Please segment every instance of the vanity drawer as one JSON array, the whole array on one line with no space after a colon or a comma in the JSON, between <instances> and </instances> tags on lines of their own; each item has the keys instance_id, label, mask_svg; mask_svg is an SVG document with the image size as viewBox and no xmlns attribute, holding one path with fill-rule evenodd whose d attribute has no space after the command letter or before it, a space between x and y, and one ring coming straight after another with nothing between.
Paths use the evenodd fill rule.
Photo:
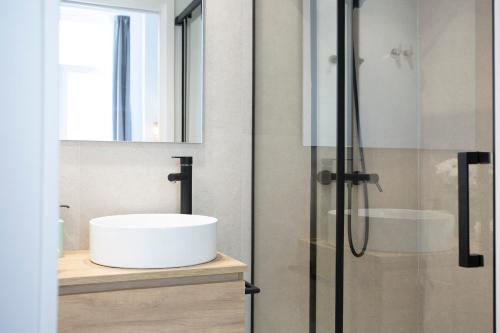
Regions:
<instances>
[{"instance_id":1,"label":"vanity drawer","mask_svg":"<svg viewBox=\"0 0 500 333\"><path fill-rule=\"evenodd\" d=\"M59 333L76 333L80 332L91 333L175 333L244 333L244 280L224 282L138 289L134 289L67 295L59 296Z\"/></svg>"}]
</instances>

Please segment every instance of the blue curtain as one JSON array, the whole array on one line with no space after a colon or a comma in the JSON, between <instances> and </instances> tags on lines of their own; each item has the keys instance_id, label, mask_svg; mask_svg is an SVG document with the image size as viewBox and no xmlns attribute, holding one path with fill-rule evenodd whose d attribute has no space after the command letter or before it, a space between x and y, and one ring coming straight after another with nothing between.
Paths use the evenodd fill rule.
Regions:
<instances>
[{"instance_id":1,"label":"blue curtain","mask_svg":"<svg viewBox=\"0 0 500 333\"><path fill-rule=\"evenodd\" d=\"M132 141L131 123L130 88L130 17L126 16L115 16L114 39L113 87L113 134L114 140L125 141Z\"/></svg>"}]
</instances>

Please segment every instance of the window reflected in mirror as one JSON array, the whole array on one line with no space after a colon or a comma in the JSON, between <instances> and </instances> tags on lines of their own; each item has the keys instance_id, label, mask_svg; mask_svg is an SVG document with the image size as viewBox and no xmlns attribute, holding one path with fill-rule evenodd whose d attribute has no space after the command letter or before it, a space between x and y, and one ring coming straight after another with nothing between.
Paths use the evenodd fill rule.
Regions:
<instances>
[{"instance_id":1,"label":"window reflected in mirror","mask_svg":"<svg viewBox=\"0 0 500 333\"><path fill-rule=\"evenodd\" d=\"M96 3L62 2L60 9L59 38L60 136L62 140L158 142L179 142L202 143L203 126L203 26L201 1L158 0L159 10L106 6L106 0L96 0Z\"/></svg>"}]
</instances>

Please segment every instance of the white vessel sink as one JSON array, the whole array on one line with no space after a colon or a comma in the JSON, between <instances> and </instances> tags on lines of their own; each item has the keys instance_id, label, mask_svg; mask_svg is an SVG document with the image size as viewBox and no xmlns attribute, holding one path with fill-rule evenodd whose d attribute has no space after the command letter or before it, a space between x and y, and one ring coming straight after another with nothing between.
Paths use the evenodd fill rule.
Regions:
<instances>
[{"instance_id":1,"label":"white vessel sink","mask_svg":"<svg viewBox=\"0 0 500 333\"><path fill-rule=\"evenodd\" d=\"M136 214L134 215L120 215L96 218L90 221L90 257L91 261L100 265L123 268L166 268L188 266L208 262L214 259L217 255L216 244L216 218L196 215L166 214Z\"/></svg>"},{"instance_id":2,"label":"white vessel sink","mask_svg":"<svg viewBox=\"0 0 500 333\"><path fill-rule=\"evenodd\" d=\"M353 223L359 225L358 232L353 232L355 245L356 243L359 251L362 246L364 221L364 217L368 214L370 223L369 228L369 238L367 250L372 251L410 253L419 253L445 251L452 249L456 245L454 234L455 226L455 220L453 215L444 211L396 209L358 209L359 217L353 219ZM336 211L329 211L328 240L334 243L335 239ZM347 236L347 215L345 220L346 238ZM349 214L347 210L345 214Z\"/></svg>"}]
</instances>

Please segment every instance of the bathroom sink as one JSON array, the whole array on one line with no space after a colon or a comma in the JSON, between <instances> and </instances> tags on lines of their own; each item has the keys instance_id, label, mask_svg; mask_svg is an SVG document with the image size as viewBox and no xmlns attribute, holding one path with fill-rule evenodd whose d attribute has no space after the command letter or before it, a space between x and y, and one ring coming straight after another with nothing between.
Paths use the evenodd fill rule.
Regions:
<instances>
[{"instance_id":1,"label":"bathroom sink","mask_svg":"<svg viewBox=\"0 0 500 333\"><path fill-rule=\"evenodd\" d=\"M360 249L363 243L364 217L368 214L370 223L369 226L369 237L367 251L373 251L407 253L420 253L444 251L453 249L456 243L454 235L455 227L455 220L453 215L444 211L397 209L358 209L359 218L353 218L353 224L357 224L357 228L353 227L354 241L358 248ZM329 211L328 240L335 243L335 224L336 210ZM347 239L347 221L345 225ZM348 211L346 211L345 222L347 218Z\"/></svg>"},{"instance_id":2,"label":"bathroom sink","mask_svg":"<svg viewBox=\"0 0 500 333\"><path fill-rule=\"evenodd\" d=\"M131 215L120 215L95 218L90 221L90 260L99 265L123 268L166 268L188 266L208 262L214 259L217 255L216 244L216 230L217 218L195 215L171 214L133 214Z\"/></svg>"}]
</instances>

